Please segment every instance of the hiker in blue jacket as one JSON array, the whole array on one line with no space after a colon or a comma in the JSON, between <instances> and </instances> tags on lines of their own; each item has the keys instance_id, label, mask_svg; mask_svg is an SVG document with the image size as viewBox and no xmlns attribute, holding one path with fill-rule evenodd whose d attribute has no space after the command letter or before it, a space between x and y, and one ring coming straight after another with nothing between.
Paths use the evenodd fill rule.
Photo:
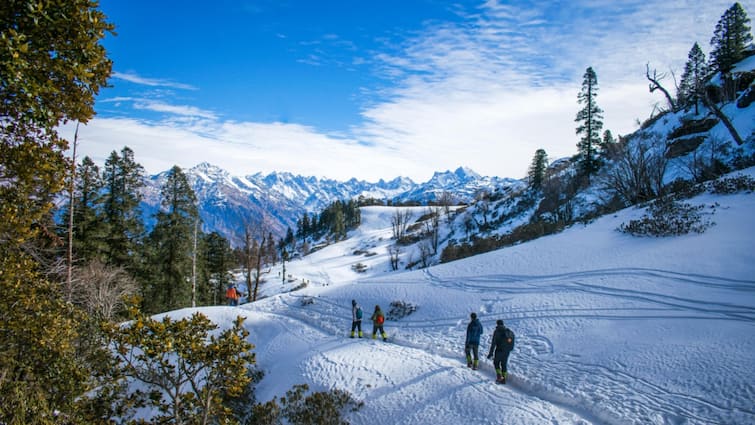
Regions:
<instances>
[{"instance_id":1,"label":"hiker in blue jacket","mask_svg":"<svg viewBox=\"0 0 755 425\"><path fill-rule=\"evenodd\" d=\"M352 325L350 337L353 338L355 337L355 330L359 329L358 330L358 337L361 338L363 337L363 334L361 325L363 313L361 308L354 299L352 302Z\"/></svg>"},{"instance_id":2,"label":"hiker in blue jacket","mask_svg":"<svg viewBox=\"0 0 755 425\"><path fill-rule=\"evenodd\" d=\"M479 362L478 352L479 348L480 338L483 332L483 328L477 316L473 311L470 316L471 320L467 327L465 346L465 353L468 367L472 368L473 370L477 370Z\"/></svg>"}]
</instances>

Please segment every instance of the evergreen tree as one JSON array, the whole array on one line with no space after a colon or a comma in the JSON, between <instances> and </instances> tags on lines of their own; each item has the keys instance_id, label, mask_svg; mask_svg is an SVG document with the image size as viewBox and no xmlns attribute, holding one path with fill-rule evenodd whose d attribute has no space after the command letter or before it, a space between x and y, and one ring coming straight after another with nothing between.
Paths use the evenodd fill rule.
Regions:
<instances>
[{"instance_id":1,"label":"evergreen tree","mask_svg":"<svg viewBox=\"0 0 755 425\"><path fill-rule=\"evenodd\" d=\"M208 296L200 298L206 303L216 305L222 303L225 289L233 278L230 272L234 266L233 257L233 253L229 241L217 232L213 232L203 237L204 242L203 245L204 249L203 256L205 263L204 269L209 274L208 285L210 290Z\"/></svg>"},{"instance_id":2,"label":"evergreen tree","mask_svg":"<svg viewBox=\"0 0 755 425\"><path fill-rule=\"evenodd\" d=\"M750 20L742 6L737 2L732 5L722 16L716 26L711 42L712 50L710 56L711 62L715 69L720 72L725 73L729 72L737 62L743 59L747 47L753 39L749 25Z\"/></svg>"},{"instance_id":3,"label":"evergreen tree","mask_svg":"<svg viewBox=\"0 0 755 425\"><path fill-rule=\"evenodd\" d=\"M123 147L120 157L114 150L106 161L103 176L103 181L105 186L104 213L103 217L108 227L108 243L107 262L112 265L123 267L133 273L137 271L138 260L135 256L144 233L144 225L142 221L140 205L142 198L141 190L144 185L143 178L144 171L142 166L134 161L134 153L130 148Z\"/></svg>"},{"instance_id":4,"label":"evergreen tree","mask_svg":"<svg viewBox=\"0 0 755 425\"><path fill-rule=\"evenodd\" d=\"M169 172L161 191L161 210L156 215L156 224L149 238L154 251L154 256L151 262L153 270L150 292L153 296L148 300L153 303L149 308L153 311L171 310L190 305L190 284L194 231L199 218L195 195L185 175L179 166L174 166Z\"/></svg>"},{"instance_id":5,"label":"evergreen tree","mask_svg":"<svg viewBox=\"0 0 755 425\"><path fill-rule=\"evenodd\" d=\"M94 99L110 74L112 66L100 41L113 27L93 2L86 0L52 0L39 4L26 1L4 0L0 13L0 177L0 301L0 423L23 424L82 423L77 406L83 394L91 388L86 364L77 355L78 323L82 320L70 303L65 303L59 282L50 282L37 250L49 242L54 233L51 227L54 196L62 190L69 164L64 156L68 143L56 133L60 125L69 121L87 122L94 114Z\"/></svg>"},{"instance_id":6,"label":"evergreen tree","mask_svg":"<svg viewBox=\"0 0 755 425\"><path fill-rule=\"evenodd\" d=\"M578 96L578 103L583 104L583 109L578 112L575 121L580 123L576 130L576 134L583 136L578 144L579 156L579 161L581 172L588 178L599 169L600 143L601 145L600 132L603 126L602 117L603 111L598 106L596 100L598 89L598 83L596 74L592 67L588 67L583 77L584 78L582 88Z\"/></svg>"},{"instance_id":7,"label":"evergreen tree","mask_svg":"<svg viewBox=\"0 0 755 425\"><path fill-rule=\"evenodd\" d=\"M106 237L107 233L105 223L102 219L103 184L98 166L87 155L78 167L74 204L74 222L73 243L75 256L81 261L88 262L96 259L104 261L104 254L107 249Z\"/></svg>"},{"instance_id":8,"label":"evergreen tree","mask_svg":"<svg viewBox=\"0 0 755 425\"><path fill-rule=\"evenodd\" d=\"M545 176L548 165L548 159L546 151L543 149L538 149L533 158L528 174L529 183L530 187L536 190L540 190L545 180Z\"/></svg>"},{"instance_id":9,"label":"evergreen tree","mask_svg":"<svg viewBox=\"0 0 755 425\"><path fill-rule=\"evenodd\" d=\"M694 104L695 108L695 113L699 114L698 104L703 94L704 85L709 71L704 53L697 42L695 43L688 54L688 59L685 65L677 95L678 100L678 104L686 106Z\"/></svg>"}]
</instances>

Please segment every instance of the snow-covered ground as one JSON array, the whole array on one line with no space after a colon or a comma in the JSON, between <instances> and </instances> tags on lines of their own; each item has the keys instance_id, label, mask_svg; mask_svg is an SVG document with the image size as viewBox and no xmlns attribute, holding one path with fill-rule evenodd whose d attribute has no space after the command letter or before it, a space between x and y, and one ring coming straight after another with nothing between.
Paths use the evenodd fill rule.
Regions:
<instances>
[{"instance_id":1,"label":"snow-covered ground","mask_svg":"<svg viewBox=\"0 0 755 425\"><path fill-rule=\"evenodd\" d=\"M260 402L282 395L295 384L308 383L313 390L342 388L364 402L364 408L347 416L351 424L713 424L755 424L755 226L755 193L702 195L687 202L704 205L715 225L702 234L665 238L637 238L616 231L619 225L644 213L635 207L528 243L415 272L390 272L387 249L390 242L390 207L363 208L363 225L346 240L286 265L292 281L283 283L278 269L271 270L261 291L266 299L239 307L217 307L200 309L223 327L238 314L245 316L260 367L267 373L256 389ZM485 326L480 355L487 354L496 319L502 319L517 334L517 344L509 362L510 380L506 386L495 385L492 364L485 358L479 371L466 368L462 350L470 312L476 312ZM393 300L415 305L418 310L404 318L385 322L389 340L349 339L351 299L363 305L367 318L376 304L388 311ZM308 288L290 293L279 293L306 281ZM369 266L364 274L351 270L356 262ZM188 309L172 313L180 317L195 310ZM365 320L365 335L371 335L371 324Z\"/></svg>"}]
</instances>

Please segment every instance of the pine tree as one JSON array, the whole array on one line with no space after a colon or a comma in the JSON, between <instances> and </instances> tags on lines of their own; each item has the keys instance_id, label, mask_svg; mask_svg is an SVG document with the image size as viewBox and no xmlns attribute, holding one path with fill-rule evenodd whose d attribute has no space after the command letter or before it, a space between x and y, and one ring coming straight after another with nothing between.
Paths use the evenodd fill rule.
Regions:
<instances>
[{"instance_id":1,"label":"pine tree","mask_svg":"<svg viewBox=\"0 0 755 425\"><path fill-rule=\"evenodd\" d=\"M105 223L102 218L102 212L103 198L102 193L104 186L98 166L87 155L78 167L75 189L74 210L74 225L73 240L74 254L79 262L87 263L93 260L105 261L104 255L107 250L107 244L106 240L107 230Z\"/></svg>"},{"instance_id":2,"label":"pine tree","mask_svg":"<svg viewBox=\"0 0 755 425\"><path fill-rule=\"evenodd\" d=\"M678 91L677 98L680 105L688 106L694 103L695 109L695 114L699 113L698 105L703 94L704 86L709 70L704 53L698 44L699 43L695 43L688 54L688 59L685 65Z\"/></svg>"},{"instance_id":3,"label":"pine tree","mask_svg":"<svg viewBox=\"0 0 755 425\"><path fill-rule=\"evenodd\" d=\"M51 221L54 196L62 190L69 165L64 156L68 143L56 133L60 125L69 121L86 122L94 115L93 100L111 73L111 63L100 40L114 28L90 0L52 0L39 4L26 1L6 0L0 8L0 138L0 172L3 182L0 186L0 295L0 423L23 424L82 423L77 405L91 383L85 365L76 353L77 327L82 318L71 305L64 300L60 284L48 280L50 276L39 261L38 249L54 238ZM60 412L60 418L54 418L54 412Z\"/></svg>"},{"instance_id":4,"label":"pine tree","mask_svg":"<svg viewBox=\"0 0 755 425\"><path fill-rule=\"evenodd\" d=\"M142 166L134 161L134 152L129 147L124 147L119 156L114 150L106 161L103 179L105 187L104 212L103 217L108 227L108 246L107 259L109 264L125 268L132 273L136 272L138 260L135 256L144 233L144 225L142 221L140 205L142 198L141 190L144 185L143 178L144 171Z\"/></svg>"},{"instance_id":5,"label":"pine tree","mask_svg":"<svg viewBox=\"0 0 755 425\"><path fill-rule=\"evenodd\" d=\"M716 71L723 73L729 72L736 63L743 59L747 46L753 39L749 25L750 20L742 6L737 2L732 5L722 16L716 26L711 42L712 50L710 56L710 60Z\"/></svg>"},{"instance_id":6,"label":"pine tree","mask_svg":"<svg viewBox=\"0 0 755 425\"><path fill-rule=\"evenodd\" d=\"M223 301L224 291L228 284L233 280L230 271L233 267L233 261L232 252L229 241L217 232L213 232L203 237L203 251L202 256L204 263L203 270L208 274L207 283L208 291L201 291L199 299L201 303L217 305Z\"/></svg>"},{"instance_id":7,"label":"pine tree","mask_svg":"<svg viewBox=\"0 0 755 425\"><path fill-rule=\"evenodd\" d=\"M582 173L587 176L588 181L590 176L598 170L600 165L599 160L601 139L600 134L603 125L602 118L603 110L597 106L596 99L598 88L598 83L596 74L592 67L588 67L585 73L581 91L578 95L578 103L584 105L583 109L578 112L575 121L581 123L576 130L576 134L583 136L577 146L579 151L579 162Z\"/></svg>"},{"instance_id":8,"label":"pine tree","mask_svg":"<svg viewBox=\"0 0 755 425\"><path fill-rule=\"evenodd\" d=\"M188 283L190 276L194 229L198 216L196 197L185 175L179 166L174 166L169 172L161 191L161 210L156 215L156 224L149 237L154 253L151 263L154 271L151 282L150 310L156 312L190 306L190 287Z\"/></svg>"},{"instance_id":9,"label":"pine tree","mask_svg":"<svg viewBox=\"0 0 755 425\"><path fill-rule=\"evenodd\" d=\"M536 190L540 190L545 180L545 175L548 165L548 159L546 151L543 149L538 149L535 154L532 161L528 174L529 186Z\"/></svg>"}]
</instances>

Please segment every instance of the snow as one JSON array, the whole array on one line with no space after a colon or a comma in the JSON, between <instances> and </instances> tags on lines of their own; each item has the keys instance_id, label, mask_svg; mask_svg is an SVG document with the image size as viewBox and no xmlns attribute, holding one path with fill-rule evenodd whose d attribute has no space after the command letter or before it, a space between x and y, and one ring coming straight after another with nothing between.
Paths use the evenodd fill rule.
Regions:
<instances>
[{"instance_id":1,"label":"snow","mask_svg":"<svg viewBox=\"0 0 755 425\"><path fill-rule=\"evenodd\" d=\"M418 271L391 272L388 261L393 208L368 206L362 210L362 227L350 233L348 239L286 264L286 272L293 282L282 282L279 266L270 271L260 293L267 298L237 307L198 308L222 327L229 327L236 315L244 315L259 367L267 373L256 389L259 402L284 395L294 384L307 383L314 390L343 389L365 403L362 409L346 416L352 424L539 424L670 424L755 423L755 253L753 249L755 196L752 192L729 195L704 194L686 202L703 206L715 224L702 234L665 238L637 238L616 231L620 224L644 214L641 208L632 208L523 244ZM476 312L485 328L479 353L487 354L495 321L500 318L517 334L517 343L509 361L510 381L504 386L495 384L491 362L483 357L478 372L466 368L463 356L464 335L470 312ZM359 301L368 317L376 304L388 311L393 300L417 305L416 312L385 324L390 341L349 338L352 299ZM368 266L366 273L354 272L352 265L360 262ZM186 309L169 314L182 317L198 309ZM365 335L370 337L372 325L365 319ZM285 293L304 281L307 288ZM744 172L755 177L755 168ZM417 208L415 219L425 210Z\"/></svg>"}]
</instances>

